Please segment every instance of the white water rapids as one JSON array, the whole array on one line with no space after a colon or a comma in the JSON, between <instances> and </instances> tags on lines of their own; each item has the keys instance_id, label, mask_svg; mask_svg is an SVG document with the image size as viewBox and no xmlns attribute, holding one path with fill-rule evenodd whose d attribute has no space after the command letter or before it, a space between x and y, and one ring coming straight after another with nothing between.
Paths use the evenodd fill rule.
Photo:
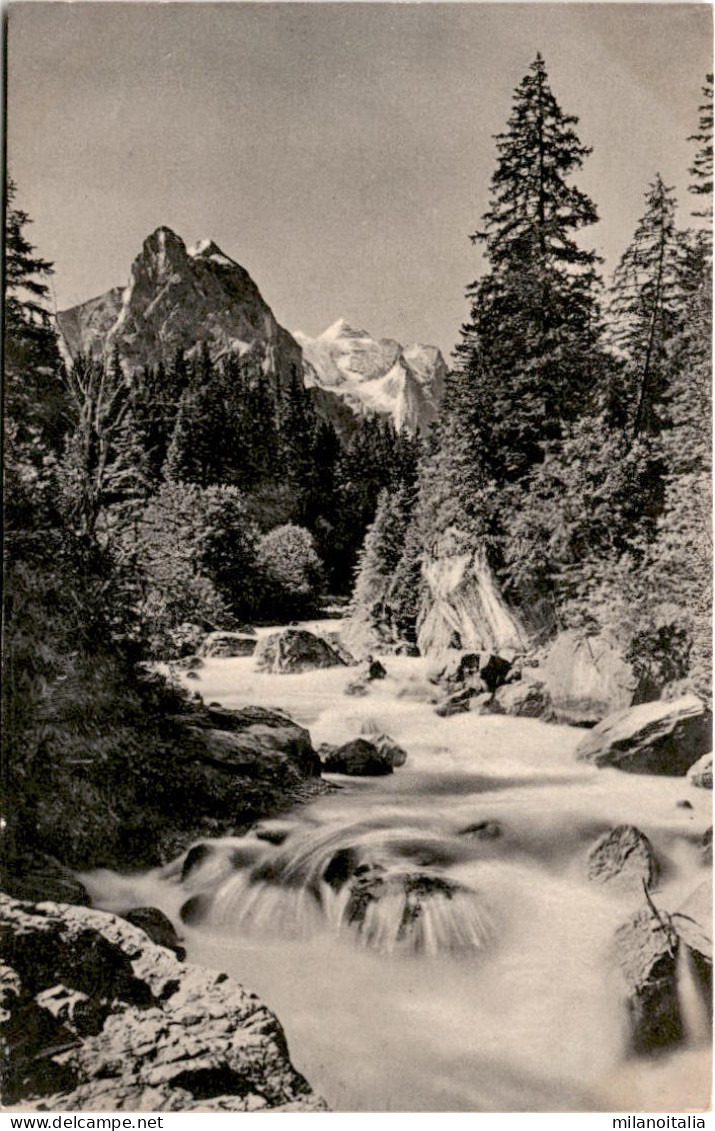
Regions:
<instances>
[{"instance_id":1,"label":"white water rapids","mask_svg":"<svg viewBox=\"0 0 715 1131\"><path fill-rule=\"evenodd\" d=\"M703 1110L710 1097L710 1048L701 1018L678 1052L651 1058L629 1056L622 988L609 955L615 930L633 911L628 899L586 879L589 844L614 824L633 823L651 838L663 868L655 903L673 910L708 873L700 861L698 840L712 821L709 792L692 788L686 780L634 775L584 766L573 758L584 731L498 716L437 718L428 699L424 659L383 657L389 675L360 700L342 694L354 672L344 668L293 675L258 675L251 659L209 659L189 686L230 708L251 704L280 707L310 729L314 745L384 731L409 752L407 764L385 779L331 778L341 788L244 837L218 840L182 881L180 864L134 877L99 871L83 878L96 905L115 911L148 904L164 909L183 936L189 960L226 971L254 991L276 1012L286 1031L293 1063L337 1111L504 1111ZM346 860L384 867L384 876L424 875L436 886L421 915L410 919L402 888L369 905L362 925L350 921L347 887L330 881L329 864ZM191 927L180 922L179 909L193 896L204 897L206 916ZM483 835L464 835L463 829L490 821ZM684 1007L694 1010L686 971Z\"/></svg>"}]
</instances>

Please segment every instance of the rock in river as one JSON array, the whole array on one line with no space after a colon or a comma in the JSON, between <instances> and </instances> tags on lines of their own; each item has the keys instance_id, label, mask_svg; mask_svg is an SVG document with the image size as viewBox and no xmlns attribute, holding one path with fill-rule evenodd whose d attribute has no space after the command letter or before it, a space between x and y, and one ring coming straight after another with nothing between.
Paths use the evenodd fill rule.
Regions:
<instances>
[{"instance_id":1,"label":"rock in river","mask_svg":"<svg viewBox=\"0 0 715 1131\"><path fill-rule=\"evenodd\" d=\"M620 825L602 836L590 850L588 860L588 878L595 882L608 884L622 891L630 891L642 898L643 884L650 888L657 878L659 869L651 841L633 825Z\"/></svg>"},{"instance_id":2,"label":"rock in river","mask_svg":"<svg viewBox=\"0 0 715 1131\"><path fill-rule=\"evenodd\" d=\"M324 771L330 773L338 773L356 776L380 776L393 773L393 757L388 747L381 749L374 743L364 738L357 738L345 744L329 751L323 764Z\"/></svg>"},{"instance_id":3,"label":"rock in river","mask_svg":"<svg viewBox=\"0 0 715 1131\"><path fill-rule=\"evenodd\" d=\"M682 775L705 753L712 748L712 716L698 696L691 694L670 702L658 701L639 705L608 716L585 737L576 750L576 758L601 766L612 766L629 772L659 774L677 776Z\"/></svg>"},{"instance_id":4,"label":"rock in river","mask_svg":"<svg viewBox=\"0 0 715 1131\"><path fill-rule=\"evenodd\" d=\"M691 766L688 772L688 777L692 785L712 790L713 784L712 753L704 755L696 762Z\"/></svg>"},{"instance_id":5,"label":"rock in river","mask_svg":"<svg viewBox=\"0 0 715 1131\"><path fill-rule=\"evenodd\" d=\"M118 917L99 911L50 903L31 905L0 896L4 966L0 978L0 1009L4 1055L4 1100L12 1105L22 1101L24 1110L91 1111L195 1111L326 1110L290 1062L284 1033L276 1017L255 996L223 974L180 963L167 949L154 945L143 931Z\"/></svg>"},{"instance_id":6,"label":"rock in river","mask_svg":"<svg viewBox=\"0 0 715 1131\"><path fill-rule=\"evenodd\" d=\"M323 639L307 631L298 629L288 629L260 638L255 653L256 670L281 674L294 673L337 666L345 666L345 661L334 648Z\"/></svg>"}]
</instances>

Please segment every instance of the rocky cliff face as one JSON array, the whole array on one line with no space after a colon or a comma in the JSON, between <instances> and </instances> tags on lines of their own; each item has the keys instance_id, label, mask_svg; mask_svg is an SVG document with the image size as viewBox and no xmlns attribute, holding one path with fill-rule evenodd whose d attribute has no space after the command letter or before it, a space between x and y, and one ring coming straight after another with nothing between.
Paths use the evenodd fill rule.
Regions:
<instances>
[{"instance_id":1,"label":"rocky cliff face","mask_svg":"<svg viewBox=\"0 0 715 1131\"><path fill-rule=\"evenodd\" d=\"M391 418L396 428L410 432L425 431L437 416L442 395L446 366L440 351L435 346L413 345L404 348L392 339L374 340L365 330L356 330L341 319L314 340L297 332L295 336L302 348L305 385L323 393L317 402L329 415L332 399L336 415L345 404L357 415L373 413Z\"/></svg>"},{"instance_id":2,"label":"rocky cliff face","mask_svg":"<svg viewBox=\"0 0 715 1131\"><path fill-rule=\"evenodd\" d=\"M170 360L178 347L190 355L206 344L214 361L232 352L242 356L252 352L261 360L265 372L287 386L294 371L302 372L301 348L289 333L279 325L249 274L208 239L188 250L182 239L167 227L160 227L145 240L141 251L133 263L128 285L56 315L62 343L71 358L81 351L98 357L110 355L116 346L127 368Z\"/></svg>"}]
</instances>

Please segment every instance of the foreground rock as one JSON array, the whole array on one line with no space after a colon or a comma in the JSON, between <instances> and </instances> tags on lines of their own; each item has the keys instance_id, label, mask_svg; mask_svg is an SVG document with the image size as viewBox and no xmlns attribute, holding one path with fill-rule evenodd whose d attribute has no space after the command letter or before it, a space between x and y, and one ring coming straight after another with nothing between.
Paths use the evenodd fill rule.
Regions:
<instances>
[{"instance_id":1,"label":"foreground rock","mask_svg":"<svg viewBox=\"0 0 715 1131\"><path fill-rule=\"evenodd\" d=\"M297 629L289 629L260 638L255 652L256 670L276 674L294 673L338 666L346 666L346 662L331 645L321 638L305 630Z\"/></svg>"},{"instance_id":2,"label":"foreground rock","mask_svg":"<svg viewBox=\"0 0 715 1131\"><path fill-rule=\"evenodd\" d=\"M383 776L393 773L393 758L388 745L383 743L382 748L365 738L357 738L339 747L326 749L323 770L329 773L338 773L355 776Z\"/></svg>"},{"instance_id":3,"label":"foreground rock","mask_svg":"<svg viewBox=\"0 0 715 1131\"><path fill-rule=\"evenodd\" d=\"M576 755L579 760L587 761L599 766L611 766L630 772L659 774L676 776L685 774L695 761L711 748L712 736L712 717L700 699L691 694L670 702L657 701L633 707L609 716L590 732L577 748Z\"/></svg>"},{"instance_id":4,"label":"foreground rock","mask_svg":"<svg viewBox=\"0 0 715 1131\"><path fill-rule=\"evenodd\" d=\"M692 765L688 773L688 777L692 785L702 788L713 790L713 757L711 753L705 755Z\"/></svg>"},{"instance_id":5,"label":"foreground rock","mask_svg":"<svg viewBox=\"0 0 715 1131\"><path fill-rule=\"evenodd\" d=\"M621 892L629 892L642 897L644 883L649 889L657 879L659 872L657 861L651 842L639 829L631 825L621 825L604 834L590 850L588 860L588 878L592 881L607 884Z\"/></svg>"},{"instance_id":6,"label":"foreground rock","mask_svg":"<svg viewBox=\"0 0 715 1131\"><path fill-rule=\"evenodd\" d=\"M557 722L566 724L592 726L614 712L626 709L636 701L638 690L638 681L631 666L615 643L602 636L583 636L569 629L558 634L540 667L540 677L544 680L550 696Z\"/></svg>"},{"instance_id":7,"label":"foreground rock","mask_svg":"<svg viewBox=\"0 0 715 1131\"><path fill-rule=\"evenodd\" d=\"M616 934L615 954L624 979L632 1045L635 1051L649 1052L678 1044L698 1026L701 1030L697 1037L710 1038L712 1024L712 887L708 881L698 887L678 910L670 914L649 903L631 920L621 926ZM683 976L687 969L689 984L687 991L683 986Z\"/></svg>"},{"instance_id":8,"label":"foreground rock","mask_svg":"<svg viewBox=\"0 0 715 1131\"><path fill-rule=\"evenodd\" d=\"M285 1037L278 1020L258 999L223 974L180 963L170 951L151 942L142 930L115 916L98 911L50 903L37 906L1 896L3 965L0 980L5 1102L33 1110L86 1111L187 1111L326 1110L290 1062Z\"/></svg>"},{"instance_id":9,"label":"foreground rock","mask_svg":"<svg viewBox=\"0 0 715 1131\"><path fill-rule=\"evenodd\" d=\"M204 639L198 650L199 657L217 657L228 658L252 656L256 649L258 641L254 633L244 629L240 632L228 631L219 631L211 633Z\"/></svg>"}]
</instances>

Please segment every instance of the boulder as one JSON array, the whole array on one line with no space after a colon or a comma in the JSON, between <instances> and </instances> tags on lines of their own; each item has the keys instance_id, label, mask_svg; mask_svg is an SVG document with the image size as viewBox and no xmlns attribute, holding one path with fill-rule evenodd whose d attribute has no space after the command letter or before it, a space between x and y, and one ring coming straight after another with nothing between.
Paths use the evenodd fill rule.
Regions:
<instances>
[{"instance_id":1,"label":"boulder","mask_svg":"<svg viewBox=\"0 0 715 1131\"><path fill-rule=\"evenodd\" d=\"M369 681L380 680L386 678L387 672L383 664L378 660L368 657L366 663L366 667L363 678Z\"/></svg>"},{"instance_id":2,"label":"boulder","mask_svg":"<svg viewBox=\"0 0 715 1131\"><path fill-rule=\"evenodd\" d=\"M159 909L155 907L140 907L124 912L122 917L128 922L141 929L153 943L173 951L179 961L183 961L186 956L185 948L180 945L180 940L169 918Z\"/></svg>"},{"instance_id":3,"label":"boulder","mask_svg":"<svg viewBox=\"0 0 715 1131\"><path fill-rule=\"evenodd\" d=\"M682 1040L684 1033L678 997L677 966L678 937L670 916L663 912L654 913L651 907L643 907L633 918L618 929L615 939L615 954L625 985L625 997L630 1027L631 1044L635 1052L650 1052L678 1044Z\"/></svg>"},{"instance_id":4,"label":"boulder","mask_svg":"<svg viewBox=\"0 0 715 1131\"><path fill-rule=\"evenodd\" d=\"M456 674L456 680L474 688L479 692L486 690L493 693L496 689L506 682L512 662L508 659L493 653L486 652L482 653L467 653L462 656Z\"/></svg>"},{"instance_id":5,"label":"boulder","mask_svg":"<svg viewBox=\"0 0 715 1131\"><path fill-rule=\"evenodd\" d=\"M344 690L344 694L353 697L362 697L367 695L369 690L366 682L362 679L349 681Z\"/></svg>"},{"instance_id":6,"label":"boulder","mask_svg":"<svg viewBox=\"0 0 715 1131\"><path fill-rule=\"evenodd\" d=\"M353 666L357 665L357 660L343 643L339 632L333 631L323 633L323 638L337 654L346 666Z\"/></svg>"},{"instance_id":7,"label":"boulder","mask_svg":"<svg viewBox=\"0 0 715 1131\"><path fill-rule=\"evenodd\" d=\"M621 825L602 835L590 850L588 857L588 880L607 884L621 892L628 892L642 898L644 884L650 889L659 875L658 863L651 842L639 829L631 825Z\"/></svg>"},{"instance_id":8,"label":"boulder","mask_svg":"<svg viewBox=\"0 0 715 1131\"><path fill-rule=\"evenodd\" d=\"M284 1032L274 1014L254 996L223 974L180 963L170 951L151 942L143 930L112 914L50 902L37 906L0 896L4 965L0 979L5 1102L28 1111L184 1112L289 1110L293 1104L314 1111L326 1109L289 1060Z\"/></svg>"},{"instance_id":9,"label":"boulder","mask_svg":"<svg viewBox=\"0 0 715 1131\"><path fill-rule=\"evenodd\" d=\"M712 790L713 786L712 753L708 753L699 758L690 768L688 772L688 777L692 785L703 788Z\"/></svg>"},{"instance_id":10,"label":"boulder","mask_svg":"<svg viewBox=\"0 0 715 1131\"><path fill-rule=\"evenodd\" d=\"M381 752L374 743L363 738L357 738L339 747L327 757L323 765L323 771L330 773L339 773L354 776L381 776L393 773L393 764L391 756L385 752Z\"/></svg>"},{"instance_id":11,"label":"boulder","mask_svg":"<svg viewBox=\"0 0 715 1131\"><path fill-rule=\"evenodd\" d=\"M273 633L260 639L255 651L256 670L278 674L294 673L338 666L346 666L344 661L334 648L323 639L305 630L297 629L287 629L281 632Z\"/></svg>"},{"instance_id":12,"label":"boulder","mask_svg":"<svg viewBox=\"0 0 715 1131\"><path fill-rule=\"evenodd\" d=\"M54 858L39 852L30 852L12 856L6 852L2 861L0 880L2 890L17 899L35 902L53 901L86 906L91 904L90 896L73 872Z\"/></svg>"},{"instance_id":13,"label":"boulder","mask_svg":"<svg viewBox=\"0 0 715 1131\"><path fill-rule=\"evenodd\" d=\"M400 746L387 734L382 733L371 737L370 740L373 744L381 756L389 758L392 764L393 768L398 768L405 764L407 760L407 752Z\"/></svg>"},{"instance_id":14,"label":"boulder","mask_svg":"<svg viewBox=\"0 0 715 1131\"><path fill-rule=\"evenodd\" d=\"M252 656L256 649L258 641L252 629L244 629L240 631L216 631L205 637L198 650L198 655L202 657L241 657Z\"/></svg>"},{"instance_id":15,"label":"boulder","mask_svg":"<svg viewBox=\"0 0 715 1131\"><path fill-rule=\"evenodd\" d=\"M435 713L441 717L450 717L459 714L470 712L470 700L480 694L474 689L469 687L465 689L449 696L438 705L435 709Z\"/></svg>"},{"instance_id":16,"label":"boulder","mask_svg":"<svg viewBox=\"0 0 715 1131\"><path fill-rule=\"evenodd\" d=\"M571 629L558 634L541 665L539 673L550 695L557 722L575 725L592 726L614 712L625 709L638 701L638 682L631 665L627 663L620 648L613 642L602 636L584 636Z\"/></svg>"},{"instance_id":17,"label":"boulder","mask_svg":"<svg viewBox=\"0 0 715 1131\"><path fill-rule=\"evenodd\" d=\"M207 708L200 718L204 725L191 728L202 740L197 747L197 755L203 765L231 774L258 777L274 775L278 773L300 779L316 777L320 775L320 761L312 746L309 732L281 712L263 708L248 707L241 710L231 711L221 708ZM218 723L221 729L210 724Z\"/></svg>"},{"instance_id":18,"label":"boulder","mask_svg":"<svg viewBox=\"0 0 715 1131\"><path fill-rule=\"evenodd\" d=\"M471 714L482 715L497 713L501 713L500 707L495 706L495 699L491 692L483 692L474 696L469 699L469 710Z\"/></svg>"},{"instance_id":19,"label":"boulder","mask_svg":"<svg viewBox=\"0 0 715 1131\"><path fill-rule=\"evenodd\" d=\"M552 718L552 706L548 690L543 682L531 679L524 679L516 683L503 685L495 692L493 704L495 713L501 713L512 716L535 718Z\"/></svg>"},{"instance_id":20,"label":"boulder","mask_svg":"<svg viewBox=\"0 0 715 1131\"><path fill-rule=\"evenodd\" d=\"M628 772L670 775L683 775L703 753L710 749L712 740L712 718L702 701L692 694L671 702L657 701L632 707L609 716L596 726L577 747L576 758L600 766L612 766Z\"/></svg>"},{"instance_id":21,"label":"boulder","mask_svg":"<svg viewBox=\"0 0 715 1131\"><path fill-rule=\"evenodd\" d=\"M498 839L503 835L503 827L498 821L483 820L472 824L460 830L458 834L470 840L487 841Z\"/></svg>"}]
</instances>

